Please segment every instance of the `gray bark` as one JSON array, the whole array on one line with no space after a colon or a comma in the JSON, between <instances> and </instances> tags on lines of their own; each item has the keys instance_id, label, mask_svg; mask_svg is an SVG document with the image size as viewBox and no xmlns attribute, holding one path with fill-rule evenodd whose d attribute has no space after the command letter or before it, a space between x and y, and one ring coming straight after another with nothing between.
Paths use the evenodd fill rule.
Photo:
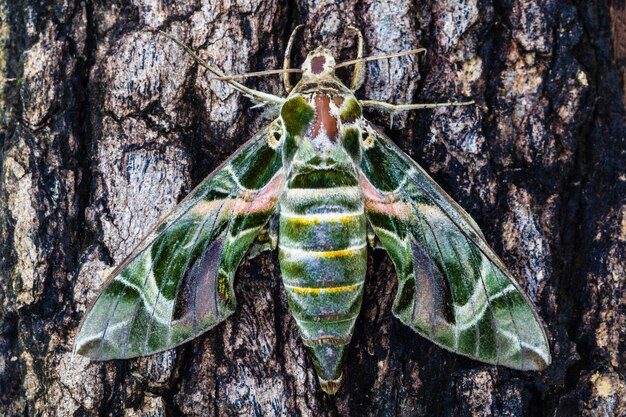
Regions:
<instances>
[{"instance_id":1,"label":"gray bark","mask_svg":"<svg viewBox=\"0 0 626 417\"><path fill-rule=\"evenodd\" d=\"M609 5L601 1L564 0L322 1L155 1L0 0L1 171L0 186L0 415L206 415L617 416L626 414L626 311L625 252L626 240L624 95L612 48ZM368 64L368 78L358 97L401 103L473 98L476 106L416 112L397 118L388 134L470 212L538 308L547 325L554 363L542 373L525 373L482 364L446 352L411 331L390 315L396 282L392 264L383 252L371 253L363 308L348 355L344 384L334 398L322 393L287 308L275 255L266 253L241 265L236 282L238 309L230 319L195 341L168 352L134 360L93 363L70 352L81 316L110 271L185 194L264 123L263 115L225 84L212 81L179 47L143 28L160 27L178 37L227 74L279 68L290 31L301 22L307 27L294 55L296 66L318 44L334 49L341 60L353 57L356 48L346 24L362 27L368 54L390 53L418 47L429 49L425 58L404 58ZM282 95L279 76L247 80L246 85ZM367 115L382 126L389 124L384 115Z\"/></svg>"}]
</instances>

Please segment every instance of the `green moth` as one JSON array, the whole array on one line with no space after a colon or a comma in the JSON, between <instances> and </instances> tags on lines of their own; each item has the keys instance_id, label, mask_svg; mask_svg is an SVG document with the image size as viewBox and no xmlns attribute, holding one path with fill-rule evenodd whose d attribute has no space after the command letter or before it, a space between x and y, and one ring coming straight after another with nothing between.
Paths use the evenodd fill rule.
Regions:
<instances>
[{"instance_id":1,"label":"green moth","mask_svg":"<svg viewBox=\"0 0 626 417\"><path fill-rule=\"evenodd\" d=\"M234 275L245 254L267 249L278 249L281 272L289 307L313 360L322 390L333 395L340 386L346 353L361 306L367 263L368 246L384 248L394 263L399 285L392 313L406 325L443 348L480 361L522 370L543 370L551 361L546 333L531 303L489 245L475 222L416 163L362 116L364 106L391 112L464 103L397 105L355 98L354 92L363 84L365 70L361 35L358 31L358 59L338 65L328 50L319 48L310 53L301 68L302 79L292 88L287 75L295 70L276 71L284 74L288 96L283 98L247 88L208 65L178 41L165 34L187 50L200 64L248 97L275 112L275 119L213 172L160 223L113 273L85 316L75 342L75 352L97 360L143 356L169 349L191 340L223 321L235 311ZM350 88L335 76L336 67L355 65ZM293 34L287 48L284 68L288 67Z\"/></svg>"}]
</instances>

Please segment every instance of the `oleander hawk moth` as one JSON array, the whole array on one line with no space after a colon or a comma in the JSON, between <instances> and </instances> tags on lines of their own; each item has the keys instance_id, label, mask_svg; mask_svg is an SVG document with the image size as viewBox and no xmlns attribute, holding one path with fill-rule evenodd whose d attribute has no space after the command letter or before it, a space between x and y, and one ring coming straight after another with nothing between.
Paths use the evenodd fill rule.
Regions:
<instances>
[{"instance_id":1,"label":"oleander hawk moth","mask_svg":"<svg viewBox=\"0 0 626 417\"><path fill-rule=\"evenodd\" d=\"M292 88L286 71L285 82L289 95L285 98L252 90L215 70L170 36L206 68L245 95L276 112L275 119L238 150L194 189L145 239L112 274L84 318L75 342L75 352L97 360L138 357L172 348L197 337L224 320L235 311L234 276L241 261L252 246L257 250L278 249L281 274L289 307L314 364L322 390L333 395L341 383L346 351L360 310L366 276L368 246L385 248L395 267L399 287L391 310L400 321L444 349L484 362L522 370L542 370L551 362L546 333L531 303L486 240L474 220L438 186L424 170L361 114L365 106L391 111L456 104L452 103L397 106L356 98L354 93L363 83L365 59L362 55L362 38L359 31L359 51L349 88L335 74L336 63L329 51L320 47L309 54L302 67L300 81ZM284 61L288 69L292 35Z\"/></svg>"}]
</instances>

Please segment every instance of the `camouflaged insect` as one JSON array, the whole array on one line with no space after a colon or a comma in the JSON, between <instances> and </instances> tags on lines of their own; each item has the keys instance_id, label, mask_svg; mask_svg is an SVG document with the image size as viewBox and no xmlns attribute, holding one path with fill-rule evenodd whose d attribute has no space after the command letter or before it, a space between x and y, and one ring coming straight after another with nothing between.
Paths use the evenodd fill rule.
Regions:
<instances>
[{"instance_id":1,"label":"camouflaged insect","mask_svg":"<svg viewBox=\"0 0 626 417\"><path fill-rule=\"evenodd\" d=\"M399 286L393 305L393 314L416 332L445 349L480 361L522 370L541 370L551 362L546 334L529 300L488 244L475 222L416 163L362 116L364 105L392 111L436 105L397 106L355 98L354 93L364 81L364 61L357 60L350 89L334 75L335 60L327 50L319 48L309 54L302 67L302 78L292 90L286 75L287 99L252 90L230 79L228 83L253 100L277 111L275 120L246 143L185 198L115 270L85 317L76 338L75 352L97 360L138 357L170 349L196 337L220 323L235 311L234 277L239 264L253 244L255 251L278 248L281 272L288 303L304 343L312 357L322 390L333 395L341 384L345 355L361 306L366 273L368 244L386 249L395 266ZM202 65L218 76L224 75L201 61ZM359 32L359 59L362 55L362 39Z\"/></svg>"}]
</instances>

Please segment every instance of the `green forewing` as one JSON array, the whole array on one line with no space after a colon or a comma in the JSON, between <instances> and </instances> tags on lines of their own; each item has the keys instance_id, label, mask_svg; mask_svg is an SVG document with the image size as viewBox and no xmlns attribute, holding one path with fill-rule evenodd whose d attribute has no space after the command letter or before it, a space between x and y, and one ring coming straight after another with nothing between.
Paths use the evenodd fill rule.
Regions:
<instances>
[{"instance_id":1,"label":"green forewing","mask_svg":"<svg viewBox=\"0 0 626 417\"><path fill-rule=\"evenodd\" d=\"M478 227L464 211L411 159L381 133L367 126L369 137L364 142L360 182L365 201L366 215L382 245L388 252L395 265L398 278L398 291L392 311L404 323L428 339L449 350L481 361L524 370L541 370L551 362L546 335L538 317L527 298L494 252L490 249Z\"/></svg>"},{"instance_id":2,"label":"green forewing","mask_svg":"<svg viewBox=\"0 0 626 417\"><path fill-rule=\"evenodd\" d=\"M85 317L76 340L75 352L99 360L146 355L174 347L201 334L223 320L235 310L233 278L240 261L274 211L278 199L283 190L285 180L279 146L275 149L268 140L270 130L266 128L244 145L219 168L212 173L142 242L112 275L102 292Z\"/></svg>"}]
</instances>

